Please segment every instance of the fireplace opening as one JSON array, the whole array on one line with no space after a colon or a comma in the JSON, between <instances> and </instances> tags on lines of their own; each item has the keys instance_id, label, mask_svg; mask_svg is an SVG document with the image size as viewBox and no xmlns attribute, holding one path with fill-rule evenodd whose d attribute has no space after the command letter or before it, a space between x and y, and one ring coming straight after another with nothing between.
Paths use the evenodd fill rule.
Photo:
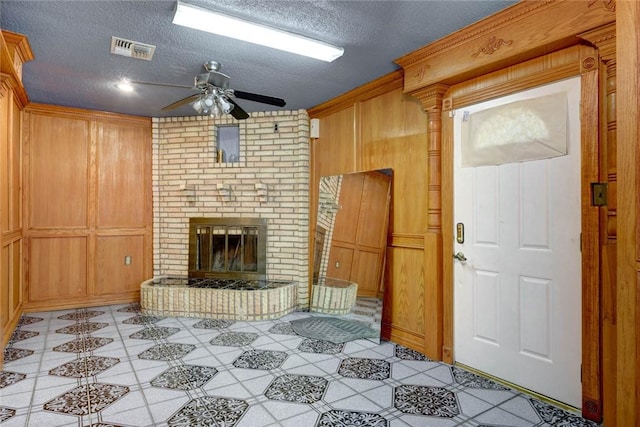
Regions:
<instances>
[{"instance_id":1,"label":"fireplace opening","mask_svg":"<svg viewBox=\"0 0 640 427\"><path fill-rule=\"evenodd\" d=\"M264 280L266 276L266 220L258 218L191 218L189 233L189 278L218 278L252 280Z\"/></svg>"}]
</instances>

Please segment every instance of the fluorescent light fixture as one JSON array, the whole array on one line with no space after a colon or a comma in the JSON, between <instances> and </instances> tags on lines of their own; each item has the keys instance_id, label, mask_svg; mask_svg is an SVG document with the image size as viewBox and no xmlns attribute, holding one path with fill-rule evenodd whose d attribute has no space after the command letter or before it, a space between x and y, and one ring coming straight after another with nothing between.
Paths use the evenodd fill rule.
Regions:
<instances>
[{"instance_id":1,"label":"fluorescent light fixture","mask_svg":"<svg viewBox=\"0 0 640 427\"><path fill-rule=\"evenodd\" d=\"M343 55L344 49L319 41L263 25L232 17L178 1L173 23L179 25L228 37L285 51L329 62L333 61Z\"/></svg>"}]
</instances>

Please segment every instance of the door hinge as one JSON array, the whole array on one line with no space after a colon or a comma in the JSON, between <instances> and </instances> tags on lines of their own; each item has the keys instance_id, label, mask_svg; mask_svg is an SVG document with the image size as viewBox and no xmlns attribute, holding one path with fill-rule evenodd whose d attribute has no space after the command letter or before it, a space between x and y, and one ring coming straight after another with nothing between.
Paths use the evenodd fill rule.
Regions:
<instances>
[{"instance_id":1,"label":"door hinge","mask_svg":"<svg viewBox=\"0 0 640 427\"><path fill-rule=\"evenodd\" d=\"M592 197L592 206L607 206L607 183L601 183L595 182L597 183L591 183Z\"/></svg>"}]
</instances>

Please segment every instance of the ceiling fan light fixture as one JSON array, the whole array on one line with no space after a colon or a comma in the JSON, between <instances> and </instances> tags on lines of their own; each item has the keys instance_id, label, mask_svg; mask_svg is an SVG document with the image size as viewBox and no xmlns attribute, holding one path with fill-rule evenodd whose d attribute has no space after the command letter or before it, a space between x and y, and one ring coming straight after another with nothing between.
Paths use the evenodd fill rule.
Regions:
<instances>
[{"instance_id":1,"label":"ceiling fan light fixture","mask_svg":"<svg viewBox=\"0 0 640 427\"><path fill-rule=\"evenodd\" d=\"M281 50L329 62L333 61L343 55L344 49L327 43L285 31L233 17L178 1L175 14L172 23L179 25L248 42Z\"/></svg>"},{"instance_id":2,"label":"ceiling fan light fixture","mask_svg":"<svg viewBox=\"0 0 640 427\"><path fill-rule=\"evenodd\" d=\"M229 102L224 96L218 96L217 101L218 106L219 106L223 113L228 114L233 110L234 106L234 105Z\"/></svg>"}]
</instances>

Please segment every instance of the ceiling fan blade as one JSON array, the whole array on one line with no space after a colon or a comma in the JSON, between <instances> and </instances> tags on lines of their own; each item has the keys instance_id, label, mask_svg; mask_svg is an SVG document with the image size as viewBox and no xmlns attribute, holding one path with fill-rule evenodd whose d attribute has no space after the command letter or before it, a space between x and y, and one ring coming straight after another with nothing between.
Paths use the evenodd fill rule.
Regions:
<instances>
[{"instance_id":1,"label":"ceiling fan blade","mask_svg":"<svg viewBox=\"0 0 640 427\"><path fill-rule=\"evenodd\" d=\"M242 91L234 90L235 97L248 100L262 103L276 106L281 107L285 107L286 103L283 99L269 96L251 93Z\"/></svg>"},{"instance_id":2,"label":"ceiling fan blade","mask_svg":"<svg viewBox=\"0 0 640 427\"><path fill-rule=\"evenodd\" d=\"M189 86L172 84L160 83L153 82L139 81L134 81L136 80L130 82L133 84L151 85L156 86L172 87L181 88L194 89L194 87L193 86Z\"/></svg>"},{"instance_id":3,"label":"ceiling fan blade","mask_svg":"<svg viewBox=\"0 0 640 427\"><path fill-rule=\"evenodd\" d=\"M195 101L202 95L200 94L194 94L182 99L175 102L160 109L163 111L169 111L190 103Z\"/></svg>"},{"instance_id":4,"label":"ceiling fan blade","mask_svg":"<svg viewBox=\"0 0 640 427\"><path fill-rule=\"evenodd\" d=\"M232 99L228 98L229 102L234 105L234 107L231 111L230 113L235 119L239 120L243 120L248 118L249 116L250 115L235 102Z\"/></svg>"}]
</instances>

